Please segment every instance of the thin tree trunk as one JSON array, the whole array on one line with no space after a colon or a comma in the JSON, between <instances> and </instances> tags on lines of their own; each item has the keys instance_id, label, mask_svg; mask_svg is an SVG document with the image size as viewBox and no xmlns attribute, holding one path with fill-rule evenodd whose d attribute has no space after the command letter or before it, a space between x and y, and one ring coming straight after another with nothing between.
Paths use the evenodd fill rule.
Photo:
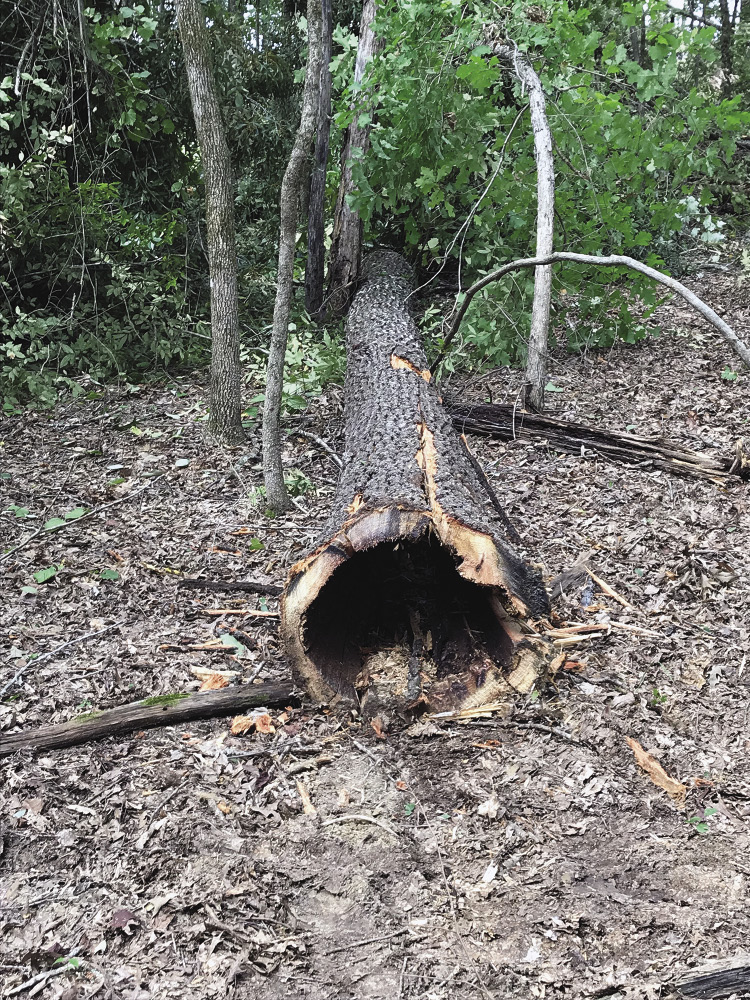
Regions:
<instances>
[{"instance_id":1,"label":"thin tree trunk","mask_svg":"<svg viewBox=\"0 0 750 1000\"><path fill-rule=\"evenodd\" d=\"M308 243L305 285L306 309L311 316L317 316L321 309L323 301L325 259L325 204L326 176L330 138L332 77L330 67L332 48L332 15L331 0L322 0L322 48L320 78L320 98L316 142L310 188L308 215Z\"/></svg>"},{"instance_id":2,"label":"thin tree trunk","mask_svg":"<svg viewBox=\"0 0 750 1000\"><path fill-rule=\"evenodd\" d=\"M203 166L206 197L206 220L211 296L212 356L209 431L225 444L235 445L245 441L241 418L241 393L237 280L234 213L234 184L229 149L225 138L218 95L211 64L210 41L200 0L177 0L176 13Z\"/></svg>"},{"instance_id":3,"label":"thin tree trunk","mask_svg":"<svg viewBox=\"0 0 750 1000\"><path fill-rule=\"evenodd\" d=\"M538 572L526 564L513 545L519 538L441 405L407 301L414 282L411 268L397 253L377 251L364 260L361 285L347 319L347 367L345 391L346 440L343 464L329 520L313 550L291 569L282 601L282 633L294 671L315 700L356 699L368 713L420 704L437 711L484 704L513 689L528 691L547 670L549 650L529 632L522 620L548 614L548 599Z\"/></svg>"},{"instance_id":4,"label":"thin tree trunk","mask_svg":"<svg viewBox=\"0 0 750 1000\"><path fill-rule=\"evenodd\" d=\"M720 18L720 48L722 68L722 95L726 98L731 97L733 68L733 51L734 35L728 0L719 0Z\"/></svg>"},{"instance_id":5,"label":"thin tree trunk","mask_svg":"<svg viewBox=\"0 0 750 1000\"><path fill-rule=\"evenodd\" d=\"M318 100L322 42L321 31L321 0L307 0L308 56L300 123L281 187L280 202L280 233L277 288L267 370L265 400L263 414L263 472L268 506L277 513L288 509L289 501L284 482L281 454L280 416L282 396L284 364L287 342L289 317L293 287L293 275L300 186L313 138L318 117Z\"/></svg>"},{"instance_id":6,"label":"thin tree trunk","mask_svg":"<svg viewBox=\"0 0 750 1000\"><path fill-rule=\"evenodd\" d=\"M366 109L360 105L355 95L355 118L348 127L341 158L341 174L334 219L334 228L330 259L327 315L335 317L344 314L351 301L360 266L363 225L357 212L348 207L347 196L355 192L351 166L353 159L365 157L369 142L369 125L359 126L359 117ZM355 92L364 79L366 68L376 52L377 40L372 27L376 11L376 0L365 0L361 17L359 38L354 77Z\"/></svg>"},{"instance_id":7,"label":"thin tree trunk","mask_svg":"<svg viewBox=\"0 0 750 1000\"><path fill-rule=\"evenodd\" d=\"M555 180L551 133L547 118L544 92L538 76L531 65L517 49L506 46L494 46L494 53L511 66L515 74L528 91L537 169L537 230L536 257L546 257L553 253ZM534 294L527 357L526 377L527 385L527 405L540 412L544 409L552 277L552 269L546 265L535 268Z\"/></svg>"}]
</instances>

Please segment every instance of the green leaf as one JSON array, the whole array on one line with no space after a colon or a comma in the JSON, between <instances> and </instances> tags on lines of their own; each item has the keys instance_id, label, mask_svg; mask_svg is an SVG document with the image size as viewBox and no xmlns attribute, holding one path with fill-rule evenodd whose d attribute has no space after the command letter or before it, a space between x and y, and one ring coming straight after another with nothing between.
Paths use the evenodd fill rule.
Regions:
<instances>
[{"instance_id":1,"label":"green leaf","mask_svg":"<svg viewBox=\"0 0 750 1000\"><path fill-rule=\"evenodd\" d=\"M241 659L249 654L247 647L234 636L228 633L226 633L221 636L221 643L226 647L232 648L236 651L236 655Z\"/></svg>"},{"instance_id":2,"label":"green leaf","mask_svg":"<svg viewBox=\"0 0 750 1000\"><path fill-rule=\"evenodd\" d=\"M65 513L63 517L67 520L75 520L81 517L86 513L87 513L87 509L83 507L77 507L72 510Z\"/></svg>"},{"instance_id":3,"label":"green leaf","mask_svg":"<svg viewBox=\"0 0 750 1000\"><path fill-rule=\"evenodd\" d=\"M439 246L440 242L438 238L434 237L429 240L427 244L428 248L432 250L436 250Z\"/></svg>"},{"instance_id":4,"label":"green leaf","mask_svg":"<svg viewBox=\"0 0 750 1000\"><path fill-rule=\"evenodd\" d=\"M119 580L120 577L118 572L108 568L106 568L101 570L99 575L100 579L105 580L113 580L111 581Z\"/></svg>"},{"instance_id":5,"label":"green leaf","mask_svg":"<svg viewBox=\"0 0 750 1000\"><path fill-rule=\"evenodd\" d=\"M258 538L255 537L250 540L249 545L249 549L252 551L257 551L261 550L265 548L264 543Z\"/></svg>"},{"instance_id":6,"label":"green leaf","mask_svg":"<svg viewBox=\"0 0 750 1000\"><path fill-rule=\"evenodd\" d=\"M166 134L170 134L175 131L175 127L174 122L170 119L164 119L161 124L162 126L162 131Z\"/></svg>"},{"instance_id":7,"label":"green leaf","mask_svg":"<svg viewBox=\"0 0 750 1000\"><path fill-rule=\"evenodd\" d=\"M54 578L57 574L58 570L58 566L50 566L34 573L33 577L36 582L40 584L44 583Z\"/></svg>"},{"instance_id":8,"label":"green leaf","mask_svg":"<svg viewBox=\"0 0 750 1000\"><path fill-rule=\"evenodd\" d=\"M730 382L735 382L738 378L738 373L734 371L727 366L721 373L721 378L725 381Z\"/></svg>"},{"instance_id":9,"label":"green leaf","mask_svg":"<svg viewBox=\"0 0 750 1000\"><path fill-rule=\"evenodd\" d=\"M44 530L48 531L52 531L64 526L67 522L64 518L58 517L54 517L47 521L44 525Z\"/></svg>"},{"instance_id":10,"label":"green leaf","mask_svg":"<svg viewBox=\"0 0 750 1000\"><path fill-rule=\"evenodd\" d=\"M28 585L22 587L20 592L22 596L34 596L38 594L38 588Z\"/></svg>"},{"instance_id":11,"label":"green leaf","mask_svg":"<svg viewBox=\"0 0 750 1000\"><path fill-rule=\"evenodd\" d=\"M545 386L545 391L550 392L565 392L564 388L559 387L555 386L550 380Z\"/></svg>"}]
</instances>

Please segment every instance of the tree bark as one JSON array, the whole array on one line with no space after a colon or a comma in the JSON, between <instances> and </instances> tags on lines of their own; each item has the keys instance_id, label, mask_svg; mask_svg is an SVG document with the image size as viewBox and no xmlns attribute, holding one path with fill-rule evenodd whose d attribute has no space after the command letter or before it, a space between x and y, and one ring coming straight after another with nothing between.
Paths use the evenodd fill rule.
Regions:
<instances>
[{"instance_id":1,"label":"tree bark","mask_svg":"<svg viewBox=\"0 0 750 1000\"><path fill-rule=\"evenodd\" d=\"M262 435L263 443L263 467L267 504L277 514L289 508L289 501L283 477L280 422L284 367L292 293L299 192L305 165L313 139L317 120L321 55L321 0L307 0L308 54L300 123L281 186L280 203L280 233L277 287L267 369Z\"/></svg>"},{"instance_id":2,"label":"tree bark","mask_svg":"<svg viewBox=\"0 0 750 1000\"><path fill-rule=\"evenodd\" d=\"M220 104L211 64L210 43L200 0L178 0L176 11L198 140L203 166L206 197L206 224L211 294L212 353L209 431L226 445L237 445L245 440L241 416L241 392L237 279L234 210L234 184L230 155L222 124Z\"/></svg>"},{"instance_id":3,"label":"tree bark","mask_svg":"<svg viewBox=\"0 0 750 1000\"><path fill-rule=\"evenodd\" d=\"M341 175L335 212L333 237L330 258L327 316L338 317L345 313L351 301L360 266L363 225L357 212L349 207L347 199L355 190L351 166L353 159L365 157L369 143L369 125L359 126L359 116L367 110L355 97L355 118L348 127L341 158ZM368 63L372 60L377 48L377 40L372 27L376 11L376 0L365 0L361 17L359 38L354 77L355 92L362 83Z\"/></svg>"},{"instance_id":4,"label":"tree bark","mask_svg":"<svg viewBox=\"0 0 750 1000\"><path fill-rule=\"evenodd\" d=\"M517 49L496 44L493 49L494 53L511 66L515 74L528 91L537 169L537 226L536 257L545 257L553 252L555 180L551 133L547 118L544 92L538 76L531 65ZM551 266L536 266L526 371L527 391L527 405L540 412L544 409L552 278Z\"/></svg>"},{"instance_id":5,"label":"tree bark","mask_svg":"<svg viewBox=\"0 0 750 1000\"><path fill-rule=\"evenodd\" d=\"M731 97L732 87L733 62L734 31L730 13L728 0L720 0L719 4L720 18L720 28L719 35L722 71L722 96L726 98Z\"/></svg>"},{"instance_id":6,"label":"tree bark","mask_svg":"<svg viewBox=\"0 0 750 1000\"><path fill-rule=\"evenodd\" d=\"M325 262L325 207L326 177L330 138L332 77L330 67L332 51L332 15L331 0L322 0L322 41L318 119L316 141L310 188L308 215L308 246L305 279L306 310L314 318L320 313L323 302Z\"/></svg>"},{"instance_id":7,"label":"tree bark","mask_svg":"<svg viewBox=\"0 0 750 1000\"><path fill-rule=\"evenodd\" d=\"M291 569L282 600L282 635L296 675L316 700L357 699L369 714L386 705L425 705L438 711L484 704L511 690L528 691L549 667L548 649L524 622L548 613L548 599L538 572L527 565L510 542L515 536L504 514L496 509L462 439L454 430L434 387L417 330L406 305L414 281L410 266L395 252L371 253L363 265L363 284L348 315L345 399L345 454L331 514L317 545Z\"/></svg>"}]
</instances>

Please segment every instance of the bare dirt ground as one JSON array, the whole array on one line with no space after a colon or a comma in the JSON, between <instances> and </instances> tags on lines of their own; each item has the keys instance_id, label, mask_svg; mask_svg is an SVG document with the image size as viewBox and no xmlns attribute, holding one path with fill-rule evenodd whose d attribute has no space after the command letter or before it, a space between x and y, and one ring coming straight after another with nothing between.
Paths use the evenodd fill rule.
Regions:
<instances>
[{"instance_id":1,"label":"bare dirt ground","mask_svg":"<svg viewBox=\"0 0 750 1000\"><path fill-rule=\"evenodd\" d=\"M231 736L228 719L157 730L37 757L27 752L1 762L0 969L3 996L150 998L510 998L657 997L704 960L742 953L750 934L750 734L750 518L747 487L679 479L661 472L556 454L541 445L472 442L525 541L550 579L589 552L601 576L634 607L629 608L581 583L555 603L563 621L611 623L609 634L569 649L570 662L551 687L496 714L464 724L415 723L378 734L352 717L301 709L280 714L272 734ZM181 576L282 582L288 566L312 539L335 482L336 466L311 442L290 437L287 461L312 481L290 519L270 520L251 500L260 478L255 432L246 451L222 452L204 441L205 384L182 378L164 386L113 391L42 414L8 418L1 433L2 550L34 537L3 562L0 730L31 727L160 693L197 689L196 667L234 670L262 682L285 674L273 624L205 615L206 608L271 608L275 601L179 589ZM550 404L557 414L666 436L691 447L729 451L738 437L750 435L747 373L727 382L720 373L739 366L721 343L677 306L668 306L661 317L671 333L639 347L553 361ZM626 737L637 739L688 792L682 810L637 765ZM310 415L307 427L340 447L336 388ZM505 371L463 389L477 398L515 398L520 376ZM736 287L727 281L703 291L725 306L747 336L748 312ZM240 642L228 651L189 650L224 633ZM54 530L36 530L78 507L95 513Z\"/></svg>"}]
</instances>

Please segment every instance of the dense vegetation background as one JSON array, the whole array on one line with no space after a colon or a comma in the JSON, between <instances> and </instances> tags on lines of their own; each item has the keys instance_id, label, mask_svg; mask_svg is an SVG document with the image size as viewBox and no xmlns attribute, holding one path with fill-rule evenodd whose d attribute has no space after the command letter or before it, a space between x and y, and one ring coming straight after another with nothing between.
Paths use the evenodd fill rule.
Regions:
<instances>
[{"instance_id":1,"label":"dense vegetation background","mask_svg":"<svg viewBox=\"0 0 750 1000\"><path fill-rule=\"evenodd\" d=\"M708 256L750 266L740 239L747 229L750 168L750 3L557 3L418 1L379 3L376 28L382 47L356 101L351 86L360 5L343 0L333 4L335 117L327 182L330 215L338 186L341 136L354 115L371 126L370 150L354 167L366 241L405 250L429 285L425 326L439 348L444 303L436 293L455 295L479 274L533 251L536 209L535 160L526 100L484 45L488 37L512 39L532 61L545 86L556 157L556 249L593 253L629 253L679 276ZM201 165L172 2L98 2L86 8L69 0L18 0L2 21L3 65L0 75L0 389L6 409L53 402L61 392L97 392L97 383L208 363L210 334ZM236 179L237 256L244 369L252 383L248 405L259 401L275 284L280 183L298 121L306 41L304 16L292 0L252 3L205 3L224 121ZM573 349L641 338L657 292L641 277L571 266L554 273L554 334ZM530 271L492 286L475 303L448 366L513 363L523 356L534 277ZM302 232L298 244L299 294L290 334L285 403L298 409L343 367L336 325L321 330L305 315L302 291L306 243ZM630 316L634 294L644 307Z\"/></svg>"}]
</instances>

